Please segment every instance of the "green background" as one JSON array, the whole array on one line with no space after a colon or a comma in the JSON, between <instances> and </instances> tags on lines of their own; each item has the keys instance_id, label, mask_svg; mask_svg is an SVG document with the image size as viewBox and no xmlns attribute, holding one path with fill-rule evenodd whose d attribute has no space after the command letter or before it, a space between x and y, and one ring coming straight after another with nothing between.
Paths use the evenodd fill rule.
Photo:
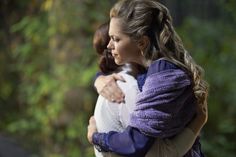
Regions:
<instances>
[{"instance_id":1,"label":"green background","mask_svg":"<svg viewBox=\"0 0 236 157\"><path fill-rule=\"evenodd\" d=\"M0 7L0 123L0 135L14 140L34 157L93 157L93 149L86 138L88 119L92 115L97 95L93 87L94 76L98 69L98 57L92 47L92 36L97 27L108 19L109 10L116 0L0 0ZM203 150L207 157L234 157L236 153L236 86L235 73L236 65L236 0L200 0L196 1L182 0L163 0L162 2L169 8L174 19L174 23L177 31L183 40L188 51L193 55L195 59L205 70L205 76L210 85L209 106L209 120L202 132L202 142Z\"/></svg>"}]
</instances>

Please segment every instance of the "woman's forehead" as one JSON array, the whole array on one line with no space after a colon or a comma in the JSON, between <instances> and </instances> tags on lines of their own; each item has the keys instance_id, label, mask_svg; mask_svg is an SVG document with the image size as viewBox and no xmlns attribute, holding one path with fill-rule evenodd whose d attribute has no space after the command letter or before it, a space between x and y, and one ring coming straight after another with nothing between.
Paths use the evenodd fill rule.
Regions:
<instances>
[{"instance_id":1,"label":"woman's forehead","mask_svg":"<svg viewBox=\"0 0 236 157\"><path fill-rule=\"evenodd\" d=\"M111 18L109 28L109 35L115 35L122 34L121 20L118 18Z\"/></svg>"}]
</instances>

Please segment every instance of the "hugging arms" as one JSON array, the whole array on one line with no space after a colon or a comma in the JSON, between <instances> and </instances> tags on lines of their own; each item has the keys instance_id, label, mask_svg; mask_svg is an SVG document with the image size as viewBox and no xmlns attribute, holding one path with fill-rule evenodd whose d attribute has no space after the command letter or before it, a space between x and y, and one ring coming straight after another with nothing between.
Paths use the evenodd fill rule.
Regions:
<instances>
[{"instance_id":1,"label":"hugging arms","mask_svg":"<svg viewBox=\"0 0 236 157\"><path fill-rule=\"evenodd\" d=\"M89 127L88 138L94 144L100 147L101 150L114 152L127 156L127 152L131 156L135 154L144 156L154 143L156 139L171 139L180 133L185 128L190 126L197 132L205 122L204 118L197 119L196 122L203 122L196 125L191 125L198 116L198 111L196 107L198 104L201 110L206 104L208 89L207 83L203 79L202 70L200 66L196 64L190 55L185 49L180 39L172 26L171 19L167 8L154 0L121 0L111 9L110 16L109 36L110 40L107 47L114 60L117 65L123 65L127 63L135 63L141 65L147 69L146 75L138 75L137 80L140 92L138 94L134 109L130 117L129 124L122 132L114 131L106 133L97 133L95 127L91 127L95 122L91 119ZM186 156L190 157L199 156L203 156L201 150L199 140L196 140L193 147L189 150ZM130 150L125 148L135 148ZM110 98L115 100L114 96Z\"/></svg>"}]
</instances>

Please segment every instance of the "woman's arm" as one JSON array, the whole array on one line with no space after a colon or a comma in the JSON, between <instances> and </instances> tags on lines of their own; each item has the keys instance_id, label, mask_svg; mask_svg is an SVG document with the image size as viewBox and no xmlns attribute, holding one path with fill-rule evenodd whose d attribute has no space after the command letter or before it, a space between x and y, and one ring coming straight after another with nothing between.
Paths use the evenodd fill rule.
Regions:
<instances>
[{"instance_id":1,"label":"woman's arm","mask_svg":"<svg viewBox=\"0 0 236 157\"><path fill-rule=\"evenodd\" d=\"M191 148L200 132L200 131L206 123L208 119L208 113L207 104L206 102L202 105L203 104L198 104L196 105L196 109L197 113L195 117L191 122L180 134L176 135L173 139L169 140L168 139L165 141L166 145L167 148L168 144L169 142L170 144L170 146L174 146L177 152L175 153L180 157L187 153L187 151ZM187 139L189 140L186 140Z\"/></svg>"},{"instance_id":2,"label":"woman's arm","mask_svg":"<svg viewBox=\"0 0 236 157\"><path fill-rule=\"evenodd\" d=\"M129 156L140 156L144 155L149 150L155 139L148 136L143 135L141 132L136 129L130 127L122 133L110 132L107 134L97 133L95 120L91 117L88 133L88 138L91 143L97 145L100 151L111 151L118 154ZM169 157L180 157L187 153L187 152L192 146L198 135L200 131L207 121L208 115L207 105L206 103L203 105L197 105L196 108L197 113L195 117L191 122L181 133L177 134L174 138L170 139L162 139L164 140L159 139L154 142L159 146L154 150L159 154L165 154Z\"/></svg>"},{"instance_id":3,"label":"woman's arm","mask_svg":"<svg viewBox=\"0 0 236 157\"><path fill-rule=\"evenodd\" d=\"M88 137L93 144L98 145L101 147L101 150L110 151L114 152L119 154L129 156L125 153L129 152L131 156L136 152L138 154L137 152L146 152L150 148L153 141L153 138L144 134L143 134L137 129L131 127L127 127L129 128L120 133L116 132L102 133L90 133L90 137L89 135ZM125 150L126 148L130 148L130 147L126 147L126 143L129 143L130 146L132 146L133 149L129 151ZM192 129L195 130L201 130L199 129L201 128L197 129L199 126L198 124L196 128L194 124ZM137 145L137 141L140 142L144 142L140 144L142 145ZM143 138L143 141L139 140ZM137 146L142 146L140 147L135 147ZM123 151L124 148L125 151ZM135 138L138 137L140 138ZM185 139L187 138L182 138ZM138 140L134 140L137 139L138 139ZM125 138L125 142L124 140Z\"/></svg>"},{"instance_id":4,"label":"woman's arm","mask_svg":"<svg viewBox=\"0 0 236 157\"><path fill-rule=\"evenodd\" d=\"M129 126L124 132L120 133L114 131L107 133L97 133L96 128L96 124L95 120L91 117L89 126L88 137L89 141L97 146L98 150L108 152L112 152L129 157L134 157L132 156L140 157L145 155L154 143L155 139L149 136L144 135L138 130ZM156 144L158 149L154 150L159 154L164 154L168 157L180 157L187 153L187 152L192 146L197 137L199 132L204 125L206 121L202 121L203 119L202 115L197 115L185 129L180 133L171 139L156 139Z\"/></svg>"},{"instance_id":5,"label":"woman's arm","mask_svg":"<svg viewBox=\"0 0 236 157\"><path fill-rule=\"evenodd\" d=\"M99 151L108 152L112 152L121 155L129 157L143 157L151 147L155 140L155 138L148 136L147 136L143 134L138 130L129 126L122 132L111 131L107 133L99 133L94 129L97 128L91 125L95 124L95 120L91 117L90 122L88 129L88 136L87 136L90 143L94 145L98 150Z\"/></svg>"},{"instance_id":6,"label":"woman's arm","mask_svg":"<svg viewBox=\"0 0 236 157\"><path fill-rule=\"evenodd\" d=\"M194 119L188 126L195 134L199 134L199 133L202 128L206 123L208 119L208 109L207 102L203 103L205 104L198 104L196 107L196 111L197 113L195 118Z\"/></svg>"}]
</instances>

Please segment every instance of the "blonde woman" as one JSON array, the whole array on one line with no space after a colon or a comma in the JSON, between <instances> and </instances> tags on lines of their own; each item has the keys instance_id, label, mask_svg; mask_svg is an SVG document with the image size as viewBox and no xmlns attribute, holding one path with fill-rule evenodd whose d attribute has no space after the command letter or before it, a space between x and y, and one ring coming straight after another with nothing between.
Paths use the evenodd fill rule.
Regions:
<instances>
[{"instance_id":1,"label":"blonde woman","mask_svg":"<svg viewBox=\"0 0 236 157\"><path fill-rule=\"evenodd\" d=\"M141 91L137 97L135 108L130 118L129 124L123 132L112 131L107 133L97 133L95 123L91 118L88 133L88 139L103 151L113 152L125 156L153 156L157 155L155 150L158 146L157 141L168 138L170 139L174 137L184 129L194 117L197 113L196 106L198 104L203 107L202 111L205 112L205 107L208 91L207 85L202 78L202 70L193 60L186 50L185 50L181 41L173 28L168 9L155 0L121 0L112 9L110 14L111 18L109 30L109 35L111 39L108 46L115 60L115 63L120 65L132 62L139 64L148 68L146 76L145 83L141 81ZM198 138L192 147L184 156L192 157L203 156ZM202 119L195 118L198 124ZM161 155L166 157L166 154Z\"/></svg>"}]
</instances>

